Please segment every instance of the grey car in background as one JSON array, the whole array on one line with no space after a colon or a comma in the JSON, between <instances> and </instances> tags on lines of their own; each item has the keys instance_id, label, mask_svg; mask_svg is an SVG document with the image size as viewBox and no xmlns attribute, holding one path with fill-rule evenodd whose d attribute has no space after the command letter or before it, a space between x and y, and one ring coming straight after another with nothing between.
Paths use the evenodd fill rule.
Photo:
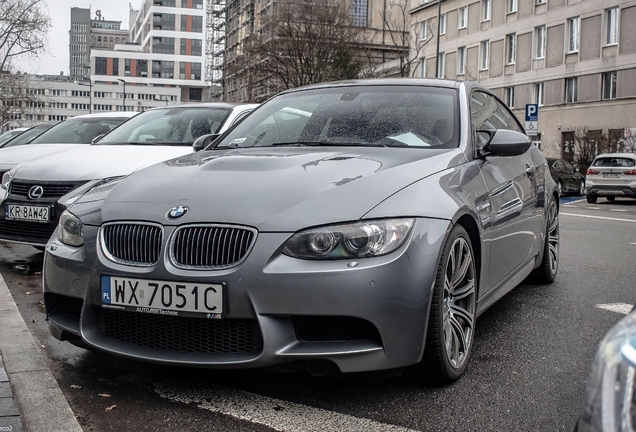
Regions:
<instances>
[{"instance_id":1,"label":"grey car in background","mask_svg":"<svg viewBox=\"0 0 636 432\"><path fill-rule=\"evenodd\" d=\"M46 247L43 274L44 298L50 331L56 338L128 358L165 364L223 368L274 367L307 368L313 373L392 370L420 363L422 370L442 383L459 379L469 362L477 316L532 273L539 282L552 282L557 275L559 243L558 193L543 156L531 143L513 114L490 91L474 83L423 79L384 79L322 84L288 91L272 98L203 151L161 163L91 189L68 208Z\"/></svg>"},{"instance_id":2,"label":"grey car in background","mask_svg":"<svg viewBox=\"0 0 636 432\"><path fill-rule=\"evenodd\" d=\"M106 135L93 144L78 146L50 154L24 163L4 175L0 192L6 194L0 209L0 240L27 244L44 247L58 223L59 217L65 208L85 192L105 180L128 175L134 171L155 163L192 153L194 140L203 135L222 133L257 106L253 104L232 105L221 103L207 103L158 108L145 111Z\"/></svg>"}]
</instances>

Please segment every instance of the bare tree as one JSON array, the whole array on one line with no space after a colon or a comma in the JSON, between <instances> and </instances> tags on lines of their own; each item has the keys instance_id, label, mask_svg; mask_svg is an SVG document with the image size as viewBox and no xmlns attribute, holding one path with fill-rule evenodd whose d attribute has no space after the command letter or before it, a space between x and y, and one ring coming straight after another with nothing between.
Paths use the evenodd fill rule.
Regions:
<instances>
[{"instance_id":1,"label":"bare tree","mask_svg":"<svg viewBox=\"0 0 636 432\"><path fill-rule=\"evenodd\" d=\"M589 130L585 127L574 131L574 164L578 166L584 173L597 155L603 153L612 153L621 151L624 144L622 134L618 134L611 130L606 132L599 130Z\"/></svg>"},{"instance_id":2,"label":"bare tree","mask_svg":"<svg viewBox=\"0 0 636 432\"><path fill-rule=\"evenodd\" d=\"M257 74L256 86L260 85L266 87L268 95L282 90L325 81L354 78L358 76L361 64L354 47L361 39L361 31L351 24L347 2L336 0L322 0L318 1L302 0L290 1L272 2L269 10L264 11L261 18L261 35L252 39L248 44L246 54L250 59L253 68Z\"/></svg>"},{"instance_id":3,"label":"bare tree","mask_svg":"<svg viewBox=\"0 0 636 432\"><path fill-rule=\"evenodd\" d=\"M397 56L397 76L404 77L412 76L416 69L413 65L419 61L420 54L425 47L432 39L433 33L430 27L423 28L419 28L411 22L411 15L408 11L408 1L402 0L386 0L386 7L380 13L387 34Z\"/></svg>"},{"instance_id":4,"label":"bare tree","mask_svg":"<svg viewBox=\"0 0 636 432\"><path fill-rule=\"evenodd\" d=\"M0 94L1 98L0 113L0 129L4 129L6 124L10 122L20 125L23 120L36 119L28 116L39 116L35 112L41 111L44 105L39 98L44 93L43 89L35 88L29 88L27 76L12 72L16 59L23 57L36 57L45 51L51 22L43 0L0 0Z\"/></svg>"}]
</instances>

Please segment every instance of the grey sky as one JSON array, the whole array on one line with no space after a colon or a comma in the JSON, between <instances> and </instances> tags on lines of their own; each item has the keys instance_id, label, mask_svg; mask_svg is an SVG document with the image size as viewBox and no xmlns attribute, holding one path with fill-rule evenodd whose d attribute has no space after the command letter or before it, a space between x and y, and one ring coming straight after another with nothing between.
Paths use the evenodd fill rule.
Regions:
<instances>
[{"instance_id":1,"label":"grey sky","mask_svg":"<svg viewBox=\"0 0 636 432\"><path fill-rule=\"evenodd\" d=\"M90 8L93 18L96 10L101 10L105 20L122 20L122 28L129 29L129 3L137 10L140 6L143 0L44 0L48 7L52 23L52 27L49 37L49 43L48 52L35 60L27 59L22 59L18 61L17 69L26 72L38 74L59 74L62 70L66 76L69 72L69 45L70 11L71 7Z\"/></svg>"}]
</instances>

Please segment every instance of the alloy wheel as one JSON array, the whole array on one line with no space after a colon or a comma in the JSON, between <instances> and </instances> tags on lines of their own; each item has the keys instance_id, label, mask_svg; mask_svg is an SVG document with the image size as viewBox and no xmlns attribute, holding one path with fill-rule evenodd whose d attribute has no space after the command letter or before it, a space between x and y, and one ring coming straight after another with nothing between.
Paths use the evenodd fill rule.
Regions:
<instances>
[{"instance_id":1,"label":"alloy wheel","mask_svg":"<svg viewBox=\"0 0 636 432\"><path fill-rule=\"evenodd\" d=\"M579 195L582 196L584 195L584 192L585 184L582 180L580 183L579 190Z\"/></svg>"},{"instance_id":2,"label":"alloy wheel","mask_svg":"<svg viewBox=\"0 0 636 432\"><path fill-rule=\"evenodd\" d=\"M460 369L467 361L474 334L475 308L475 273L474 260L471 249L467 241L462 237L458 237L451 247L446 267L444 283L443 314L443 326L445 350L450 364L454 369Z\"/></svg>"},{"instance_id":3,"label":"alloy wheel","mask_svg":"<svg viewBox=\"0 0 636 432\"><path fill-rule=\"evenodd\" d=\"M558 264L559 254L559 225L558 208L555 200L551 200L548 212L548 245L550 272L556 273Z\"/></svg>"}]
</instances>

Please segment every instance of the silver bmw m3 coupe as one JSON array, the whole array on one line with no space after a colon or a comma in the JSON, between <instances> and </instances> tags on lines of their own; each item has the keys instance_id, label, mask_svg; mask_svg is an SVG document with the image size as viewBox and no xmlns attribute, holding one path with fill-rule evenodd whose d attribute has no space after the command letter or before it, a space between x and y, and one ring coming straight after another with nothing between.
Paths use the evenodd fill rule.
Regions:
<instances>
[{"instance_id":1,"label":"silver bmw m3 coupe","mask_svg":"<svg viewBox=\"0 0 636 432\"><path fill-rule=\"evenodd\" d=\"M283 92L254 110L250 116L201 151L140 170L127 177L96 186L68 208L47 245L43 273L46 309L51 333L59 339L128 358L165 364L222 368L280 367L350 372L398 369L415 364L442 383L459 379L468 364L478 315L530 275L545 284L556 278L559 253L558 194L544 158L507 107L488 90L474 83L423 79L379 79L322 84Z\"/></svg>"}]
</instances>

